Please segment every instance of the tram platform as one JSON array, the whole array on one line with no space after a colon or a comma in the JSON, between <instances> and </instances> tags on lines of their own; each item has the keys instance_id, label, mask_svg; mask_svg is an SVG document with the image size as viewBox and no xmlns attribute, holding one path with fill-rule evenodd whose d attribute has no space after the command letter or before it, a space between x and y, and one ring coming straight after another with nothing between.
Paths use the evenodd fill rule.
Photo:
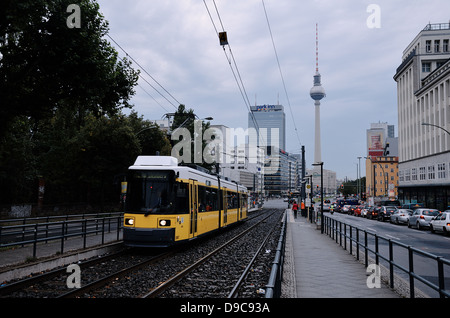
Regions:
<instances>
[{"instance_id":1,"label":"tram platform","mask_svg":"<svg viewBox=\"0 0 450 318\"><path fill-rule=\"evenodd\" d=\"M401 296L382 282L375 288L369 288L373 272L367 272L365 266L326 235L321 233L316 224L311 223L299 213L295 219L291 210L287 209L288 216L287 237L282 289L282 298L400 298Z\"/></svg>"}]
</instances>

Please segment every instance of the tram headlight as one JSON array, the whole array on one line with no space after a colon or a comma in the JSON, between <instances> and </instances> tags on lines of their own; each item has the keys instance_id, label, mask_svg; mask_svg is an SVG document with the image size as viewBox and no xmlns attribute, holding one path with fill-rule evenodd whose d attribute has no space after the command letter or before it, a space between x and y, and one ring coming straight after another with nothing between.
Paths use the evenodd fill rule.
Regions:
<instances>
[{"instance_id":1,"label":"tram headlight","mask_svg":"<svg viewBox=\"0 0 450 318\"><path fill-rule=\"evenodd\" d=\"M134 226L134 218L125 218L125 222L124 222L126 226Z\"/></svg>"},{"instance_id":2,"label":"tram headlight","mask_svg":"<svg viewBox=\"0 0 450 318\"><path fill-rule=\"evenodd\" d=\"M167 219L162 219L160 220L159 221L159 226L166 227L171 225L171 221Z\"/></svg>"}]
</instances>

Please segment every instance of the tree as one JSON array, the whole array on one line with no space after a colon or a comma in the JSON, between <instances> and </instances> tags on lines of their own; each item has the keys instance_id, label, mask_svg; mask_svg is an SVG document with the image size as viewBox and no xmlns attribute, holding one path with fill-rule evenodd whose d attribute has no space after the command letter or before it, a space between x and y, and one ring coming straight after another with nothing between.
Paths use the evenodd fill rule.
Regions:
<instances>
[{"instance_id":1,"label":"tree","mask_svg":"<svg viewBox=\"0 0 450 318\"><path fill-rule=\"evenodd\" d=\"M173 123L171 128L172 134L173 150L177 150L174 152L178 152L179 156L185 164L190 164L194 163L209 170L211 170L215 163L208 163L203 160L203 152L206 146L206 142L203 139L204 132L211 126L209 122L201 122L201 129L195 129L196 116L193 109L186 110L186 105L180 104L176 113L175 112ZM198 138L201 138L201 145L195 148L195 143L198 142ZM185 135L182 130L177 130L177 129L187 129L189 137ZM189 151L191 156L185 155L184 151ZM178 146L176 145L181 142L183 146ZM173 139L175 135L175 140L179 139L176 143ZM197 134L201 134L201 136L197 136ZM194 153L196 149L198 153Z\"/></svg>"},{"instance_id":2,"label":"tree","mask_svg":"<svg viewBox=\"0 0 450 318\"><path fill-rule=\"evenodd\" d=\"M138 139L141 147L140 155L155 155L158 153L165 156L170 156L171 152L171 145L166 133L161 130L156 124L148 120L144 120L142 115L140 118L136 112L132 111L128 118L129 124L132 128Z\"/></svg>"},{"instance_id":3,"label":"tree","mask_svg":"<svg viewBox=\"0 0 450 318\"><path fill-rule=\"evenodd\" d=\"M84 198L113 174L126 168L140 152L140 146L133 129L123 124L124 117L120 111L124 108L131 108L129 101L134 92L139 73L131 68L131 64L127 59L120 60L116 51L104 37L108 31L108 23L99 12L99 5L93 0L81 0L76 2L80 9L81 23L80 28L68 28L67 21L69 14L67 9L73 0L5 0L0 2L0 188L2 195L1 203L32 202L37 186L37 178L42 176L46 182L46 202L65 202ZM103 130L107 126L114 127L114 131Z\"/></svg>"},{"instance_id":4,"label":"tree","mask_svg":"<svg viewBox=\"0 0 450 318\"><path fill-rule=\"evenodd\" d=\"M0 48L1 59L0 64L0 98L2 105L0 112L0 137L4 134L13 118L20 116L27 116L37 121L42 119L51 117L56 109L65 108L69 109L77 120L80 128L87 113L92 113L97 116L117 114L123 107L132 107L127 102L134 93L133 88L138 78L138 73L132 69L129 60L119 60L117 52L104 38L108 31L108 23L99 12L99 6L94 0L84 0L78 1L81 13L82 23L80 28L68 28L67 19L70 13L65 12L73 0L6 0L1 2L0 13L0 37L2 42Z\"/></svg>"}]
</instances>

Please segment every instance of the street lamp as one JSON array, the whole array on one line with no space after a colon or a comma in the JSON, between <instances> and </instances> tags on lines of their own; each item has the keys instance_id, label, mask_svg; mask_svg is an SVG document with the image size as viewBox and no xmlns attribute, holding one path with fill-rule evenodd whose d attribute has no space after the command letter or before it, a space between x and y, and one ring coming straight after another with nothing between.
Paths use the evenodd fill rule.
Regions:
<instances>
[{"instance_id":1,"label":"street lamp","mask_svg":"<svg viewBox=\"0 0 450 318\"><path fill-rule=\"evenodd\" d=\"M315 166L319 166L320 164L321 170L321 205L320 209L321 221L321 234L325 233L324 232L324 228L323 211L323 162L319 162L311 165Z\"/></svg>"},{"instance_id":2,"label":"street lamp","mask_svg":"<svg viewBox=\"0 0 450 318\"><path fill-rule=\"evenodd\" d=\"M443 130L448 134L450 135L450 132L445 129L442 127L432 124L427 123L423 123L420 125L427 126L431 126L439 128Z\"/></svg>"}]
</instances>

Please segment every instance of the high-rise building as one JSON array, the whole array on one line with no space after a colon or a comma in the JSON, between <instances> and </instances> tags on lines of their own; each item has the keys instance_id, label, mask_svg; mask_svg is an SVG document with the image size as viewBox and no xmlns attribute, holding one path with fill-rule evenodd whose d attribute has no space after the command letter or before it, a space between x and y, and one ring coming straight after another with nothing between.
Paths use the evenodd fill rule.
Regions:
<instances>
[{"instance_id":1,"label":"high-rise building","mask_svg":"<svg viewBox=\"0 0 450 318\"><path fill-rule=\"evenodd\" d=\"M430 208L446 209L450 204L450 49L449 45L450 37L450 22L439 24L428 24L413 40L403 52L402 62L395 72L394 79L397 83L398 108L399 184L399 199L406 203L423 203Z\"/></svg>"},{"instance_id":2,"label":"high-rise building","mask_svg":"<svg viewBox=\"0 0 450 318\"><path fill-rule=\"evenodd\" d=\"M286 150L286 122L284 108L282 105L261 105L259 106L251 106L248 118L248 128L259 132L259 137L255 140L251 140L252 137L250 133L250 144L267 149L266 153L270 155L271 149L268 147L277 148L276 153L279 149Z\"/></svg>"},{"instance_id":3,"label":"high-rise building","mask_svg":"<svg viewBox=\"0 0 450 318\"><path fill-rule=\"evenodd\" d=\"M251 111L248 118L249 136L249 142L250 146L256 145L260 148L264 149L266 155L264 165L264 186L266 195L286 195L290 192L299 191L298 185L300 184L299 175L301 171L301 163L300 156L291 154L285 151L286 147L286 126L284 109L282 105L262 105L260 106L251 106Z\"/></svg>"},{"instance_id":4,"label":"high-rise building","mask_svg":"<svg viewBox=\"0 0 450 318\"><path fill-rule=\"evenodd\" d=\"M390 139L395 138L394 125L390 125L387 123L382 123L372 123L370 129L367 130L367 156L383 156L384 151L388 138Z\"/></svg>"}]
</instances>

